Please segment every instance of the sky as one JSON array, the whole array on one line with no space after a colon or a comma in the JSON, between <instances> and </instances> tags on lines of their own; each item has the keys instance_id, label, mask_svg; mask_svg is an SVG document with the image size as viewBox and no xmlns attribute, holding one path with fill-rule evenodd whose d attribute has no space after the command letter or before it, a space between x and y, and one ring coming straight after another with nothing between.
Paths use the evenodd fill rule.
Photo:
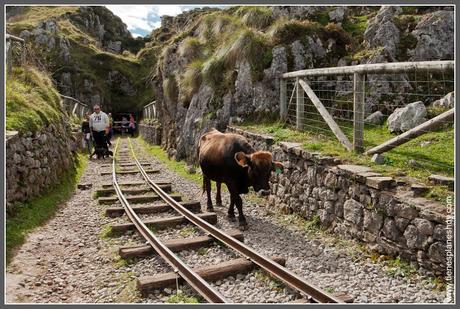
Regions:
<instances>
[{"instance_id":1,"label":"sky","mask_svg":"<svg viewBox=\"0 0 460 309\"><path fill-rule=\"evenodd\" d=\"M121 18L124 23L128 26L128 29L134 37L145 36L149 34L154 29L160 27L161 23L160 16L166 15L175 16L185 11L199 7L204 7L205 5L107 5L106 7L116 15ZM209 7L218 7L215 5L207 5Z\"/></svg>"}]
</instances>

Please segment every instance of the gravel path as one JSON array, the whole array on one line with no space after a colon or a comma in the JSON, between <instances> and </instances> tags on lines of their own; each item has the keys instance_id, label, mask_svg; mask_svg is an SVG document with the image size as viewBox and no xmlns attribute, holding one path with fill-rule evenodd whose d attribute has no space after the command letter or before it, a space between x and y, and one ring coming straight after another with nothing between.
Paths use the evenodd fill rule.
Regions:
<instances>
[{"instance_id":1,"label":"gravel path","mask_svg":"<svg viewBox=\"0 0 460 309\"><path fill-rule=\"evenodd\" d=\"M136 278L173 270L156 255L124 261L116 254L119 247L145 244L144 240L133 230L117 237L104 236L105 226L112 222L127 222L126 215L116 218L105 217L104 210L108 205L99 205L92 197L99 184L111 181L111 175L100 176L102 161L90 161L80 183L93 183L92 189L76 191L74 195L47 224L32 232L7 269L7 302L48 303L140 302L147 303L165 302L178 291L174 288L154 291L145 298L136 291ZM356 302L394 302L423 303L442 302L446 292L437 290L431 281L417 274L407 278L400 275L392 275L381 262L375 262L353 241L340 239L318 231L308 232L282 222L286 217L267 207L265 200L250 194L243 197L245 214L250 228L244 232L245 244L268 256L281 256L287 258L287 268L329 292L344 292ZM261 270L234 276L210 284L233 302L244 303L287 302L298 297L292 290L270 278ZM185 200L200 200L205 212L206 200L200 185L190 181L169 170L154 158L138 149L138 157L143 161L151 161L160 172L149 174L154 181L171 181L173 191L182 194ZM205 249L183 251L178 254L193 267L208 264L214 264L238 257L236 253L222 246L213 246ZM181 224L178 229L164 229L155 232L160 239L198 236L204 234L188 224ZM227 207L215 208L218 218L217 227L224 229L238 228L237 224L226 219ZM119 181L143 180L140 174L119 176ZM186 295L196 296L192 289L186 285L179 285L180 291ZM223 205L229 205L228 194L223 190ZM171 211L160 216L172 215ZM142 215L146 218L156 216Z\"/></svg>"}]
</instances>

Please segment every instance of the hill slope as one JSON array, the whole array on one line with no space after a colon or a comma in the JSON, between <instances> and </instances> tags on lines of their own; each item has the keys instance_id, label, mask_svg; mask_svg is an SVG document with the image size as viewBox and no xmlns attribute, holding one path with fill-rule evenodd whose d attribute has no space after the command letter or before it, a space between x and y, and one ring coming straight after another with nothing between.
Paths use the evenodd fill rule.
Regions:
<instances>
[{"instance_id":1,"label":"hill slope","mask_svg":"<svg viewBox=\"0 0 460 309\"><path fill-rule=\"evenodd\" d=\"M145 77L148 73L148 68L134 55L144 44L143 39L134 39L120 19L104 7L53 7L35 6L11 11L7 23L7 31L26 40L29 51L29 57L33 56L51 72L59 90L62 94L74 97L90 105L103 104L107 110L116 111L131 111L136 110L154 97L152 90L146 83Z\"/></svg>"}]
</instances>

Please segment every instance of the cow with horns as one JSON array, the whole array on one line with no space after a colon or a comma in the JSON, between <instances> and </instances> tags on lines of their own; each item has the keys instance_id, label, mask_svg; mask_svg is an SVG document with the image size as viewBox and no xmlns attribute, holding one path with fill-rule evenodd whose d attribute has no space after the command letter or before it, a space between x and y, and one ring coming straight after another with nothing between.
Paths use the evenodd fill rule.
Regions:
<instances>
[{"instance_id":1,"label":"cow with horns","mask_svg":"<svg viewBox=\"0 0 460 309\"><path fill-rule=\"evenodd\" d=\"M228 211L228 216L231 221L235 220L234 207L236 205L239 216L239 225L244 228L248 226L242 210L242 200L239 194L244 194L249 192L249 187L252 186L256 192L266 195L270 193L269 179L272 171L282 172L283 168L282 163L274 161L270 152L262 151L256 151L242 135L230 133L222 133L213 128L208 132L201 136L198 149L199 162L203 175L203 189L207 194L207 211L213 211L213 207L211 197L211 181L216 181L216 205L222 205L221 192L221 183L226 184L230 194L230 205Z\"/></svg>"}]
</instances>

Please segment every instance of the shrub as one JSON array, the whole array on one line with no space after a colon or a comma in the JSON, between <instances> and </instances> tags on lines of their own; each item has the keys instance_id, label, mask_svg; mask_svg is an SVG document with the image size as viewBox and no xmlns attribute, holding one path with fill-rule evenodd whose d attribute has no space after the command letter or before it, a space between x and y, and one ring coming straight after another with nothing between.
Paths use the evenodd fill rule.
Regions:
<instances>
[{"instance_id":1,"label":"shrub","mask_svg":"<svg viewBox=\"0 0 460 309\"><path fill-rule=\"evenodd\" d=\"M344 46L351 43L352 39L351 37L342 27L335 23L328 23L324 28L327 38L331 38L335 40L336 40L337 44L341 46Z\"/></svg>"},{"instance_id":2,"label":"shrub","mask_svg":"<svg viewBox=\"0 0 460 309\"><path fill-rule=\"evenodd\" d=\"M268 34L273 44L288 44L294 41L302 38L306 36L306 35L317 34L322 30L321 26L315 22L294 20L280 19L272 26L268 32Z\"/></svg>"}]
</instances>

